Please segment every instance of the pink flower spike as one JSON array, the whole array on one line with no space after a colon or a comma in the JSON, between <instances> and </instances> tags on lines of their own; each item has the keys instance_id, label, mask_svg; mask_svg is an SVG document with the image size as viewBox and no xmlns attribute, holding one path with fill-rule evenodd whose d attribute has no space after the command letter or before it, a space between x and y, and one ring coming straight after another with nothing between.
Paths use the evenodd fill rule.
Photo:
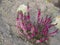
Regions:
<instances>
[{"instance_id":1,"label":"pink flower spike","mask_svg":"<svg viewBox=\"0 0 60 45\"><path fill-rule=\"evenodd\" d=\"M38 18L41 14L40 9L38 9Z\"/></svg>"},{"instance_id":2,"label":"pink flower spike","mask_svg":"<svg viewBox=\"0 0 60 45\"><path fill-rule=\"evenodd\" d=\"M45 23L48 17L48 14L45 18L45 22L44 20Z\"/></svg>"},{"instance_id":3,"label":"pink flower spike","mask_svg":"<svg viewBox=\"0 0 60 45\"><path fill-rule=\"evenodd\" d=\"M57 30L51 33L48 34L51 34L49 35L54 34L58 32L58 28Z\"/></svg>"},{"instance_id":4,"label":"pink flower spike","mask_svg":"<svg viewBox=\"0 0 60 45\"><path fill-rule=\"evenodd\" d=\"M37 21L39 23L41 13L39 8L38 10L38 14Z\"/></svg>"},{"instance_id":5,"label":"pink flower spike","mask_svg":"<svg viewBox=\"0 0 60 45\"><path fill-rule=\"evenodd\" d=\"M19 23L21 24L19 24L22 30L26 30L26 29L22 22Z\"/></svg>"},{"instance_id":6,"label":"pink flower spike","mask_svg":"<svg viewBox=\"0 0 60 45\"><path fill-rule=\"evenodd\" d=\"M35 29L33 25L31 28L31 33L33 33Z\"/></svg>"},{"instance_id":7,"label":"pink flower spike","mask_svg":"<svg viewBox=\"0 0 60 45\"><path fill-rule=\"evenodd\" d=\"M51 24L47 27L50 28L54 26L58 24L57 23L55 24Z\"/></svg>"},{"instance_id":8,"label":"pink flower spike","mask_svg":"<svg viewBox=\"0 0 60 45\"><path fill-rule=\"evenodd\" d=\"M46 28L42 30L42 34L45 36L49 35L48 34L48 29Z\"/></svg>"}]
</instances>

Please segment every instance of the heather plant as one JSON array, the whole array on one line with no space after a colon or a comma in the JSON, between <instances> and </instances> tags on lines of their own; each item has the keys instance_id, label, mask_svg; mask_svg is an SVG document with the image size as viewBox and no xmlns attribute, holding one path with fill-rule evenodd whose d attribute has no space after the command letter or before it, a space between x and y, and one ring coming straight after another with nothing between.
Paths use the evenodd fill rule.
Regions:
<instances>
[{"instance_id":1,"label":"heather plant","mask_svg":"<svg viewBox=\"0 0 60 45\"><path fill-rule=\"evenodd\" d=\"M37 22L36 23L32 23L31 19L29 18L31 18L29 10L29 5L27 5L27 14L26 15L24 14L23 13L21 10L17 12L17 19L16 17L17 24L17 28L19 28L22 35L29 41L34 44L41 43L48 41L50 36L58 31L58 29L53 32L49 32L49 30L50 28L55 26L56 25L58 24L56 23L57 24L52 24L52 20L51 16L49 17L48 15L44 18L45 17L41 18L41 13L40 9L38 9L37 18Z\"/></svg>"}]
</instances>

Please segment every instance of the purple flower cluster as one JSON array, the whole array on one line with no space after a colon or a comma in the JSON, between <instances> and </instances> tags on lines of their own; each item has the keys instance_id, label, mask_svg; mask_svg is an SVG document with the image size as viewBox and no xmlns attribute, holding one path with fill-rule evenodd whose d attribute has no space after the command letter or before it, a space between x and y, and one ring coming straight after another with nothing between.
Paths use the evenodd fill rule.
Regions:
<instances>
[{"instance_id":1,"label":"purple flower cluster","mask_svg":"<svg viewBox=\"0 0 60 45\"><path fill-rule=\"evenodd\" d=\"M30 40L34 40L32 41L38 43L43 42L49 39L47 38L52 34L56 33L58 30L55 31L51 33L48 32L50 28L56 25L57 24L51 24L52 20L51 17L46 16L43 20L43 18L40 18L41 14L41 12L39 8L38 10L37 19L37 23L35 24L32 23L30 19L31 18L29 12L29 4L27 7L27 15L24 15L22 11L18 11L18 15L16 21L17 19L17 26L20 30L23 35L30 41Z\"/></svg>"}]
</instances>

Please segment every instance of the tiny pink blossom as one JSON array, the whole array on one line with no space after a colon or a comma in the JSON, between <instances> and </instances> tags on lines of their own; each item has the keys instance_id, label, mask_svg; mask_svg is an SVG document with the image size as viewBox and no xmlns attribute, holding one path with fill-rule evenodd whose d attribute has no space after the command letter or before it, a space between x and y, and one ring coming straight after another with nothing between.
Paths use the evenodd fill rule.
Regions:
<instances>
[{"instance_id":1,"label":"tiny pink blossom","mask_svg":"<svg viewBox=\"0 0 60 45\"><path fill-rule=\"evenodd\" d=\"M29 39L31 39L31 37L29 36L26 37Z\"/></svg>"},{"instance_id":2,"label":"tiny pink blossom","mask_svg":"<svg viewBox=\"0 0 60 45\"><path fill-rule=\"evenodd\" d=\"M36 43L40 43L40 40L36 40Z\"/></svg>"}]
</instances>

